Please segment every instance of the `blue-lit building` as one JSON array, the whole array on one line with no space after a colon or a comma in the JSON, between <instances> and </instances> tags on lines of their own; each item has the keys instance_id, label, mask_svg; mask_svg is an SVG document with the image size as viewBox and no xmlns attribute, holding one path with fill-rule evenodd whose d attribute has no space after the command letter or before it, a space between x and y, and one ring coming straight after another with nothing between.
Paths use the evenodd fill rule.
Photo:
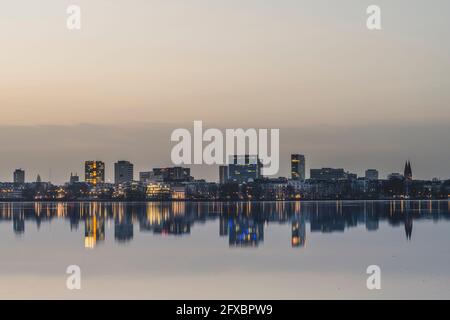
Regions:
<instances>
[{"instance_id":1,"label":"blue-lit building","mask_svg":"<svg viewBox=\"0 0 450 320\"><path fill-rule=\"evenodd\" d=\"M257 156L249 155L243 155L239 156L235 155L230 158L228 169L228 182L245 183L254 181L262 177L261 174L262 163Z\"/></svg>"}]
</instances>

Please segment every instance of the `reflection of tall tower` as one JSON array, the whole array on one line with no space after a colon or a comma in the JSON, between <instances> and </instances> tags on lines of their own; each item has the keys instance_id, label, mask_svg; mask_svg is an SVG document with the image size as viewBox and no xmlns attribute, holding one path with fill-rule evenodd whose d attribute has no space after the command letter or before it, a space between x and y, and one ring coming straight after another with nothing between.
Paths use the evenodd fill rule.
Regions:
<instances>
[{"instance_id":1,"label":"reflection of tall tower","mask_svg":"<svg viewBox=\"0 0 450 320\"><path fill-rule=\"evenodd\" d=\"M296 217L292 222L291 229L292 233L291 238L291 243L292 247L304 247L306 242L306 227L304 215L301 215L300 219Z\"/></svg>"},{"instance_id":2,"label":"reflection of tall tower","mask_svg":"<svg viewBox=\"0 0 450 320\"><path fill-rule=\"evenodd\" d=\"M20 235L24 233L25 231L25 220L24 213L22 212L14 212L13 215L13 228L14 232L16 235Z\"/></svg>"},{"instance_id":3,"label":"reflection of tall tower","mask_svg":"<svg viewBox=\"0 0 450 320\"><path fill-rule=\"evenodd\" d=\"M413 219L411 215L409 214L408 213L405 217L405 231L407 240L411 240L412 235L413 223Z\"/></svg>"},{"instance_id":4,"label":"reflection of tall tower","mask_svg":"<svg viewBox=\"0 0 450 320\"><path fill-rule=\"evenodd\" d=\"M105 238L105 222L103 218L98 218L94 213L94 215L86 218L85 223L85 248L93 249L98 241L103 241Z\"/></svg>"},{"instance_id":5,"label":"reflection of tall tower","mask_svg":"<svg viewBox=\"0 0 450 320\"><path fill-rule=\"evenodd\" d=\"M133 226L132 217L127 214L123 214L122 216L117 216L115 219L115 239L120 242L125 242L133 239Z\"/></svg>"},{"instance_id":6,"label":"reflection of tall tower","mask_svg":"<svg viewBox=\"0 0 450 320\"><path fill-rule=\"evenodd\" d=\"M228 236L228 220L224 217L220 217L219 228L220 228L219 233L220 236Z\"/></svg>"},{"instance_id":7,"label":"reflection of tall tower","mask_svg":"<svg viewBox=\"0 0 450 320\"><path fill-rule=\"evenodd\" d=\"M412 170L411 166L410 161L407 161L405 164L404 172L404 176L407 181L412 181L413 179Z\"/></svg>"}]
</instances>

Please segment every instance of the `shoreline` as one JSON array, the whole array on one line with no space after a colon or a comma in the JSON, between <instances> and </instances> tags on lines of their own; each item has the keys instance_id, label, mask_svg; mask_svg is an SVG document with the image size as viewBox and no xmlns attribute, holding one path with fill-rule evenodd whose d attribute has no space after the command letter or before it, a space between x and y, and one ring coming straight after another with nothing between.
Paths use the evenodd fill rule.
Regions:
<instances>
[{"instance_id":1,"label":"shoreline","mask_svg":"<svg viewBox=\"0 0 450 320\"><path fill-rule=\"evenodd\" d=\"M390 201L401 202L417 202L422 201L445 202L450 201L450 198L446 199L328 199L310 200L312 199L304 200L104 200L94 199L72 200L0 200L0 204L5 203L94 203L165 203L298 203L327 202L386 202Z\"/></svg>"}]
</instances>

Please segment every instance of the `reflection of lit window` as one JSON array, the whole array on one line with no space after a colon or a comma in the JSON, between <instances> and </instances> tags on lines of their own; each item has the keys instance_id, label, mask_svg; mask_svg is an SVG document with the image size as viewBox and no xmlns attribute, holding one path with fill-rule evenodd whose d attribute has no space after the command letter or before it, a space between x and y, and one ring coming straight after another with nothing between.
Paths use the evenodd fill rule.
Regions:
<instances>
[{"instance_id":1,"label":"reflection of lit window","mask_svg":"<svg viewBox=\"0 0 450 320\"><path fill-rule=\"evenodd\" d=\"M96 243L95 237L90 236L86 236L85 239L85 248L89 249L93 249L95 246L95 241Z\"/></svg>"}]
</instances>

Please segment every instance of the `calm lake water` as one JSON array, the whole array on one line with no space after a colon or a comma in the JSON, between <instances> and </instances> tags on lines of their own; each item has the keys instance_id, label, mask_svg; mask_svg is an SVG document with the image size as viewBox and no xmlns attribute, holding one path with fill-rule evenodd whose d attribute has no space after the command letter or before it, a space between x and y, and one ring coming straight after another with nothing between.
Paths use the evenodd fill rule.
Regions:
<instances>
[{"instance_id":1,"label":"calm lake water","mask_svg":"<svg viewBox=\"0 0 450 320\"><path fill-rule=\"evenodd\" d=\"M65 298L210 299L336 299L361 298L376 299L427 298L450 299L450 201L345 201L339 202L188 203L0 203L0 298ZM81 269L82 290L67 290L66 285L68 265L78 265ZM378 265L381 269L381 290L368 290L366 268L371 265Z\"/></svg>"}]
</instances>

